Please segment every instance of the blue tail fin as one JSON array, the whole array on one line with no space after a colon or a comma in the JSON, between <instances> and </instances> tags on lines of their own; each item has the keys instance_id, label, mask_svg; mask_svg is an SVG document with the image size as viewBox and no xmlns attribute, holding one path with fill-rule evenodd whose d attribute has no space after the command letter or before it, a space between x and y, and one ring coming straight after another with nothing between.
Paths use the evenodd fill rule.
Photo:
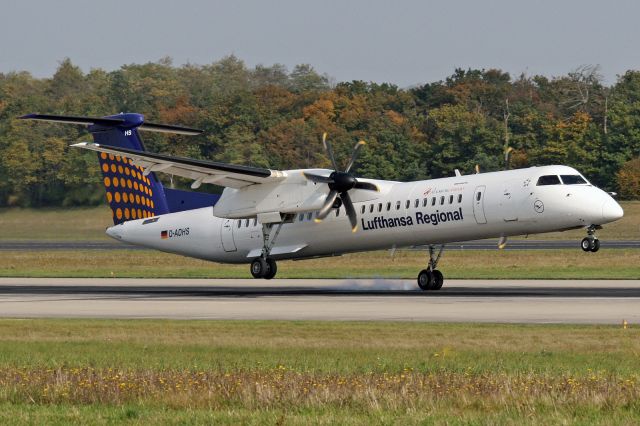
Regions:
<instances>
[{"instance_id":1,"label":"blue tail fin","mask_svg":"<svg viewBox=\"0 0 640 426\"><path fill-rule=\"evenodd\" d=\"M112 211L114 225L130 220L151 217L168 213L215 204L218 196L206 194L192 193L185 191L165 189L153 172L144 177L142 168L133 164L129 158L99 153L98 157L106 191L106 196ZM102 117L63 116L39 114L29 114L19 118L63 123L88 125L88 130L92 135L95 142L101 145L125 148L144 152L144 147L137 130L194 135L201 133L199 130L176 126L145 122L143 115L135 113L122 113L117 115Z\"/></svg>"},{"instance_id":2,"label":"blue tail fin","mask_svg":"<svg viewBox=\"0 0 640 426\"><path fill-rule=\"evenodd\" d=\"M128 220L151 217L163 214L170 213L162 184L153 172L144 177L142 167L134 166L129 159L123 157L99 153L98 156L105 186L107 199L111 207L114 224L118 224ZM104 145L126 148L140 151L144 151L144 146L138 132L138 127L144 123L143 115L130 113L105 118L119 118L124 119L123 123L115 127L96 123L87 128L92 135L95 142Z\"/></svg>"}]
</instances>

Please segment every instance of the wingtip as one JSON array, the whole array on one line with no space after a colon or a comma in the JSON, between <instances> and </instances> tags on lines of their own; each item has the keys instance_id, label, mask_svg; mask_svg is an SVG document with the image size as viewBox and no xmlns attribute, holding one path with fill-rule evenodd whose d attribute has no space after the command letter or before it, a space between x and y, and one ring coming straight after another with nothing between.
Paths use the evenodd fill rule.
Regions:
<instances>
[{"instance_id":1,"label":"wingtip","mask_svg":"<svg viewBox=\"0 0 640 426\"><path fill-rule=\"evenodd\" d=\"M352 233L356 233L358 229L358 228L357 224L356 226L352 228Z\"/></svg>"},{"instance_id":2,"label":"wingtip","mask_svg":"<svg viewBox=\"0 0 640 426\"><path fill-rule=\"evenodd\" d=\"M321 223L322 221L322 219L316 218L314 220L315 223Z\"/></svg>"}]
</instances>

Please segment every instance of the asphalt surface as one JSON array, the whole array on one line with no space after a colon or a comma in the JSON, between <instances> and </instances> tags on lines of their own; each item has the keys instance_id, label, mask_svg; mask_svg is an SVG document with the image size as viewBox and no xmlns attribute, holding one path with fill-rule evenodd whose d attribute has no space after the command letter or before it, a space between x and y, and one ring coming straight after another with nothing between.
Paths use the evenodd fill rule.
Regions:
<instances>
[{"instance_id":1,"label":"asphalt surface","mask_svg":"<svg viewBox=\"0 0 640 426\"><path fill-rule=\"evenodd\" d=\"M145 248L114 241L0 241L0 251L37 251L60 250L119 250L123 249L146 250ZM538 240L522 239L520 240L509 240L505 249L510 250L564 249L578 249L580 240ZM497 250L498 240L481 240L447 244L447 250ZM615 240L609 241L601 240L601 248L613 249L640 248L640 240ZM426 247L415 247L415 249L423 249Z\"/></svg>"},{"instance_id":2,"label":"asphalt surface","mask_svg":"<svg viewBox=\"0 0 640 426\"><path fill-rule=\"evenodd\" d=\"M640 324L640 280L447 280L441 291L421 292L412 280L276 280L268 281L244 279L191 280L185 279L69 279L0 278L0 317L135 318L311 320L363 320L518 323L594 323L615 324L624 321Z\"/></svg>"}]
</instances>

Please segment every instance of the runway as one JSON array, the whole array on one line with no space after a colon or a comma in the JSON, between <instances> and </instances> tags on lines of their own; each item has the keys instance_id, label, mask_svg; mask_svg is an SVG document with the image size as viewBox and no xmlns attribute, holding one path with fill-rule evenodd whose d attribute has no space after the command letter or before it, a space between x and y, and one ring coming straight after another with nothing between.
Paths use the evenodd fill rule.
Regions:
<instances>
[{"instance_id":1,"label":"runway","mask_svg":"<svg viewBox=\"0 0 640 426\"><path fill-rule=\"evenodd\" d=\"M412 280L283 280L260 281L248 279L70 279L0 278L0 317L25 318L47 317L62 318L160 318L175 319L354 320L455 322L540 323L588 323L615 324L624 321L640 324L640 280L446 280L442 290L435 292L421 292Z\"/></svg>"},{"instance_id":2,"label":"runway","mask_svg":"<svg viewBox=\"0 0 640 426\"><path fill-rule=\"evenodd\" d=\"M0 241L0 251L41 251L64 250L146 250L145 248L114 241L58 241L50 240L8 241ZM579 240L546 240L524 239L510 239L504 250L531 250L554 249L579 249ZM485 240L450 243L446 245L447 250L497 250L498 239ZM601 247L607 249L619 249L640 248L640 240L601 240ZM414 249L426 249L426 247L415 247Z\"/></svg>"}]
</instances>

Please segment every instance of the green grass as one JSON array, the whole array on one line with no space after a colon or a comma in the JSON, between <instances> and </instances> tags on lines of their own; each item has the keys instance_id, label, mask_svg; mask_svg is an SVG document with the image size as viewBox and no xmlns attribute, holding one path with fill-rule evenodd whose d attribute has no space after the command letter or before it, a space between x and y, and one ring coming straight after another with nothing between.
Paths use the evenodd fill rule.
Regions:
<instances>
[{"instance_id":1,"label":"green grass","mask_svg":"<svg viewBox=\"0 0 640 426\"><path fill-rule=\"evenodd\" d=\"M250 278L248 266L219 264L159 252L134 250L85 251L2 251L0 258L0 276L11 277L107 277L186 278ZM476 279L483 278L512 279L516 278L559 279L640 279L640 250L629 249L602 250L597 253L585 253L577 248L573 250L536 250L498 251L474 250L445 252L439 267L447 278L463 278ZM392 259L388 252L361 253L329 258L300 261L281 261L278 266L278 278L415 278L420 269L425 267L427 256L423 251L398 251Z\"/></svg>"},{"instance_id":2,"label":"green grass","mask_svg":"<svg viewBox=\"0 0 640 426\"><path fill-rule=\"evenodd\" d=\"M10 208L0 209L0 222L3 228L2 240L76 240L80 241L111 240L105 233L105 229L113 224L110 210L106 205L92 208L52 209L30 209Z\"/></svg>"},{"instance_id":3,"label":"green grass","mask_svg":"<svg viewBox=\"0 0 640 426\"><path fill-rule=\"evenodd\" d=\"M129 423L318 424L556 424L560 423L633 424L640 422L640 374L638 367L640 348L640 328L625 329L613 326L380 323L246 321L56 320L0 320L0 423Z\"/></svg>"},{"instance_id":4,"label":"green grass","mask_svg":"<svg viewBox=\"0 0 640 426\"><path fill-rule=\"evenodd\" d=\"M26 209L10 208L0 209L0 221L3 225L2 240L110 240L103 231L112 224L109 208L105 206L90 208L56 209ZM620 202L626 214L621 220L605 226L598 234L602 240L621 240L640 239L640 201ZM529 238L542 239L573 239L578 241L585 235L583 230L534 235Z\"/></svg>"}]
</instances>

